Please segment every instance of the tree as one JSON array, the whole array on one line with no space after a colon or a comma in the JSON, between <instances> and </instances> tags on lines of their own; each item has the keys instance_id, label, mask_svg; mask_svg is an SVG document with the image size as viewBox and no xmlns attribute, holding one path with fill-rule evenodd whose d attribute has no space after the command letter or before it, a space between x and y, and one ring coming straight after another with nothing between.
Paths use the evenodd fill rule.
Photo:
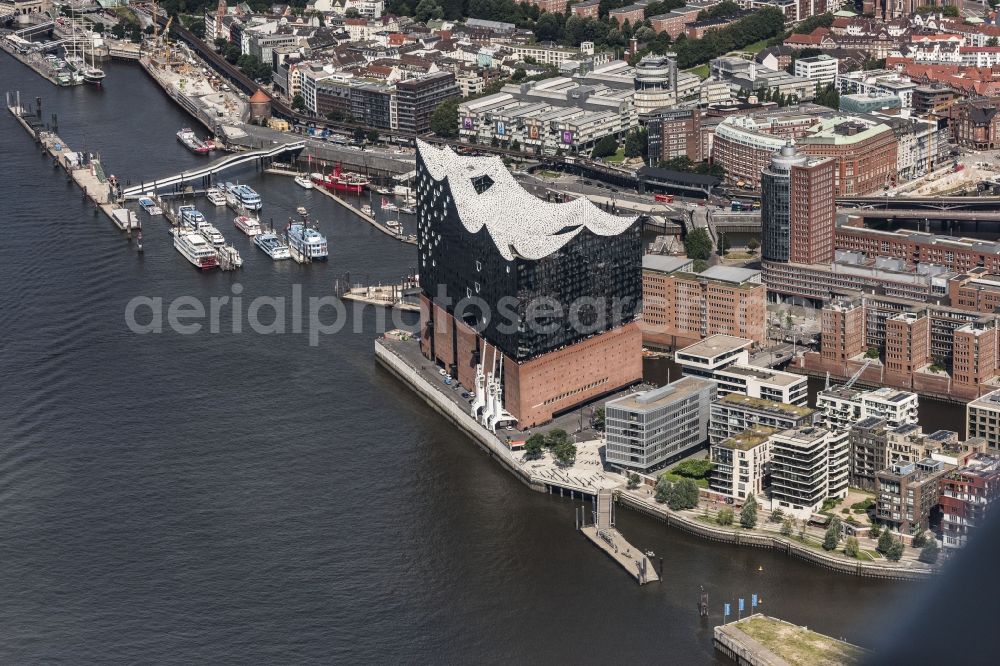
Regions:
<instances>
[{"instance_id":1,"label":"tree","mask_svg":"<svg viewBox=\"0 0 1000 666\"><path fill-rule=\"evenodd\" d=\"M366 138L368 142L374 144L378 142L380 137L379 132L374 129L370 129L366 134Z\"/></svg>"},{"instance_id":2,"label":"tree","mask_svg":"<svg viewBox=\"0 0 1000 666\"><path fill-rule=\"evenodd\" d=\"M565 430L557 428L548 432L546 436L545 435L546 446L554 451L559 447L571 442L569 436Z\"/></svg>"},{"instance_id":3,"label":"tree","mask_svg":"<svg viewBox=\"0 0 1000 666\"><path fill-rule=\"evenodd\" d=\"M603 431L605 427L605 409L603 406L596 409L592 421L592 427L596 430Z\"/></svg>"},{"instance_id":4,"label":"tree","mask_svg":"<svg viewBox=\"0 0 1000 666\"><path fill-rule=\"evenodd\" d=\"M624 153L625 157L632 158L639 157L646 153L648 138L646 128L635 128L626 135L624 146Z\"/></svg>"},{"instance_id":5,"label":"tree","mask_svg":"<svg viewBox=\"0 0 1000 666\"><path fill-rule=\"evenodd\" d=\"M563 465L568 465L574 463L577 453L577 447L572 441L565 441L554 447L553 449L557 462Z\"/></svg>"},{"instance_id":6,"label":"tree","mask_svg":"<svg viewBox=\"0 0 1000 666\"><path fill-rule=\"evenodd\" d=\"M638 474L633 472L628 474L627 488L631 490L637 489L641 482L641 479Z\"/></svg>"},{"instance_id":7,"label":"tree","mask_svg":"<svg viewBox=\"0 0 1000 666\"><path fill-rule=\"evenodd\" d=\"M873 539L879 539L880 537L881 530L880 526L876 523L872 523L871 527L869 531L869 537Z\"/></svg>"},{"instance_id":8,"label":"tree","mask_svg":"<svg viewBox=\"0 0 1000 666\"><path fill-rule=\"evenodd\" d=\"M458 106L461 101L457 98L453 98L445 101L439 104L431 116L430 121L430 128L432 132L438 136L444 138L452 138L458 135Z\"/></svg>"},{"instance_id":9,"label":"tree","mask_svg":"<svg viewBox=\"0 0 1000 666\"><path fill-rule=\"evenodd\" d=\"M757 523L757 503L753 496L751 495L743 506L740 512L740 525L745 529L753 529Z\"/></svg>"},{"instance_id":10,"label":"tree","mask_svg":"<svg viewBox=\"0 0 1000 666\"><path fill-rule=\"evenodd\" d=\"M229 46L229 41L224 37L216 37L214 40L214 45L217 52L222 52Z\"/></svg>"},{"instance_id":11,"label":"tree","mask_svg":"<svg viewBox=\"0 0 1000 666\"><path fill-rule=\"evenodd\" d=\"M911 544L913 548L919 549L924 547L927 542L927 538L925 532L922 531L913 537Z\"/></svg>"},{"instance_id":12,"label":"tree","mask_svg":"<svg viewBox=\"0 0 1000 666\"><path fill-rule=\"evenodd\" d=\"M1000 46L1000 39L995 36L988 38L986 45L988 47L995 47Z\"/></svg>"},{"instance_id":13,"label":"tree","mask_svg":"<svg viewBox=\"0 0 1000 666\"><path fill-rule=\"evenodd\" d=\"M726 507L720 509L716 517L716 521L719 525L726 526L732 525L734 516L732 508Z\"/></svg>"},{"instance_id":14,"label":"tree","mask_svg":"<svg viewBox=\"0 0 1000 666\"><path fill-rule=\"evenodd\" d=\"M204 40L206 29L204 19L199 18L192 21L188 27L189 30L199 39Z\"/></svg>"},{"instance_id":15,"label":"tree","mask_svg":"<svg viewBox=\"0 0 1000 666\"><path fill-rule=\"evenodd\" d=\"M782 509L779 508L772 511L769 518L769 522L778 523L783 521L784 517L784 513Z\"/></svg>"},{"instance_id":16,"label":"tree","mask_svg":"<svg viewBox=\"0 0 1000 666\"><path fill-rule=\"evenodd\" d=\"M105 30L105 24L101 22L96 22L91 25L92 31L97 34L103 34Z\"/></svg>"},{"instance_id":17,"label":"tree","mask_svg":"<svg viewBox=\"0 0 1000 666\"><path fill-rule=\"evenodd\" d=\"M876 347L869 347L865 354L865 359L875 359L879 358L879 349Z\"/></svg>"},{"instance_id":18,"label":"tree","mask_svg":"<svg viewBox=\"0 0 1000 666\"><path fill-rule=\"evenodd\" d=\"M292 109L297 111L301 111L305 109L305 104L304 99L302 95L297 93L293 98L291 104Z\"/></svg>"},{"instance_id":19,"label":"tree","mask_svg":"<svg viewBox=\"0 0 1000 666\"><path fill-rule=\"evenodd\" d=\"M345 10L345 18L360 18L360 11L356 8L352 7Z\"/></svg>"},{"instance_id":20,"label":"tree","mask_svg":"<svg viewBox=\"0 0 1000 666\"><path fill-rule=\"evenodd\" d=\"M822 546L824 550L830 551L835 550L839 541L839 535L840 527L838 523L831 522L825 534Z\"/></svg>"},{"instance_id":21,"label":"tree","mask_svg":"<svg viewBox=\"0 0 1000 666\"><path fill-rule=\"evenodd\" d=\"M540 433L534 433L526 440L524 449L527 457L532 458L538 458L542 453L546 443L546 439L544 435Z\"/></svg>"},{"instance_id":22,"label":"tree","mask_svg":"<svg viewBox=\"0 0 1000 666\"><path fill-rule=\"evenodd\" d=\"M929 538L923 547L918 557L919 561L928 564L935 564L939 556L939 549L936 538Z\"/></svg>"},{"instance_id":23,"label":"tree","mask_svg":"<svg viewBox=\"0 0 1000 666\"><path fill-rule=\"evenodd\" d=\"M897 562L899 561L903 553L904 547L901 540L893 540L885 555L890 561Z\"/></svg>"},{"instance_id":24,"label":"tree","mask_svg":"<svg viewBox=\"0 0 1000 666\"><path fill-rule=\"evenodd\" d=\"M545 12L539 18L534 27L534 33L537 41L557 41L563 39L563 27L565 19L563 15L550 12Z\"/></svg>"},{"instance_id":25,"label":"tree","mask_svg":"<svg viewBox=\"0 0 1000 666\"><path fill-rule=\"evenodd\" d=\"M828 84L818 92L814 100L814 103L834 109L839 109L839 102L840 96L834 84Z\"/></svg>"},{"instance_id":26,"label":"tree","mask_svg":"<svg viewBox=\"0 0 1000 666\"><path fill-rule=\"evenodd\" d=\"M519 67L515 69L515 70L511 78L512 82L521 82L526 78L527 74L526 69Z\"/></svg>"},{"instance_id":27,"label":"tree","mask_svg":"<svg viewBox=\"0 0 1000 666\"><path fill-rule=\"evenodd\" d=\"M712 253L712 242L707 230L703 228L697 228L687 235L684 241L684 245L687 257L693 259L708 260Z\"/></svg>"},{"instance_id":28,"label":"tree","mask_svg":"<svg viewBox=\"0 0 1000 666\"><path fill-rule=\"evenodd\" d=\"M794 518L790 517L786 517L782 522L782 525L780 529L780 533L784 536L788 537L793 533L794 527Z\"/></svg>"},{"instance_id":29,"label":"tree","mask_svg":"<svg viewBox=\"0 0 1000 666\"><path fill-rule=\"evenodd\" d=\"M707 478L714 467L714 462L704 457L703 459L689 460L684 461L675 466L671 471L674 475L695 479L702 479Z\"/></svg>"},{"instance_id":30,"label":"tree","mask_svg":"<svg viewBox=\"0 0 1000 666\"><path fill-rule=\"evenodd\" d=\"M877 550L886 555L894 542L891 534L889 530L885 529L878 538L877 546Z\"/></svg>"},{"instance_id":31,"label":"tree","mask_svg":"<svg viewBox=\"0 0 1000 666\"><path fill-rule=\"evenodd\" d=\"M358 128L353 131L353 138L354 142L359 144L363 143L366 135L366 132L362 129Z\"/></svg>"},{"instance_id":32,"label":"tree","mask_svg":"<svg viewBox=\"0 0 1000 666\"><path fill-rule=\"evenodd\" d=\"M859 540L855 537L851 536L846 539L844 548L844 552L848 557L857 558L860 551Z\"/></svg>"},{"instance_id":33,"label":"tree","mask_svg":"<svg viewBox=\"0 0 1000 666\"><path fill-rule=\"evenodd\" d=\"M754 254L760 245L759 241L755 237L751 237L747 242L747 247L750 254Z\"/></svg>"},{"instance_id":34,"label":"tree","mask_svg":"<svg viewBox=\"0 0 1000 666\"><path fill-rule=\"evenodd\" d=\"M654 487L655 498L657 502L662 503L666 502L671 488L673 484L670 482L666 473L660 475Z\"/></svg>"},{"instance_id":35,"label":"tree","mask_svg":"<svg viewBox=\"0 0 1000 666\"><path fill-rule=\"evenodd\" d=\"M236 64L241 56L241 51L239 47L235 45L229 45L226 49L224 56L227 61L231 64Z\"/></svg>"},{"instance_id":36,"label":"tree","mask_svg":"<svg viewBox=\"0 0 1000 666\"><path fill-rule=\"evenodd\" d=\"M611 156L617 152L618 146L617 138L613 135L607 135L598 141L595 145L592 151L592 158L601 158Z\"/></svg>"},{"instance_id":37,"label":"tree","mask_svg":"<svg viewBox=\"0 0 1000 666\"><path fill-rule=\"evenodd\" d=\"M697 484L691 479L684 478L671 484L666 494L666 499L668 506L673 510L689 509L697 507L699 494Z\"/></svg>"},{"instance_id":38,"label":"tree","mask_svg":"<svg viewBox=\"0 0 1000 666\"><path fill-rule=\"evenodd\" d=\"M414 14L415 20L421 23L426 23L432 20L440 20L443 16L443 9L433 0L420 0L415 9Z\"/></svg>"},{"instance_id":39,"label":"tree","mask_svg":"<svg viewBox=\"0 0 1000 666\"><path fill-rule=\"evenodd\" d=\"M726 238L726 234L723 232L719 232L716 248L717 248L717 254L720 256L724 256L729 248L730 244Z\"/></svg>"},{"instance_id":40,"label":"tree","mask_svg":"<svg viewBox=\"0 0 1000 666\"><path fill-rule=\"evenodd\" d=\"M120 21L114 25L111 30L112 36L117 39L123 39L126 31L124 23Z\"/></svg>"}]
</instances>

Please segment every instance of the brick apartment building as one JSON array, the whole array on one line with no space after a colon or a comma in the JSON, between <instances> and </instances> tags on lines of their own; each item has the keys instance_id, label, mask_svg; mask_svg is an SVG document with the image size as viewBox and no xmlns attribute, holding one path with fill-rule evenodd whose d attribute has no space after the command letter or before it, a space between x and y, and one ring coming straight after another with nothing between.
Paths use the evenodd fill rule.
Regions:
<instances>
[{"instance_id":1,"label":"brick apartment building","mask_svg":"<svg viewBox=\"0 0 1000 666\"><path fill-rule=\"evenodd\" d=\"M953 105L951 109L951 126L955 140L960 146L976 150L992 150L1000 147L1000 97L993 97L984 99L968 100Z\"/></svg>"},{"instance_id":2,"label":"brick apartment building","mask_svg":"<svg viewBox=\"0 0 1000 666\"><path fill-rule=\"evenodd\" d=\"M876 474L876 518L879 522L904 535L912 536L928 529L932 512L939 504L941 479L950 471L951 467L940 461L928 459L914 463L896 464Z\"/></svg>"},{"instance_id":3,"label":"brick apartment building","mask_svg":"<svg viewBox=\"0 0 1000 666\"><path fill-rule=\"evenodd\" d=\"M608 20L616 21L620 28L627 20L632 27L643 21L645 17L645 4L631 4L619 8L610 10L608 14Z\"/></svg>"},{"instance_id":4,"label":"brick apartment building","mask_svg":"<svg viewBox=\"0 0 1000 666\"><path fill-rule=\"evenodd\" d=\"M583 0L585 1L573 5L571 8L571 14L584 18L598 18L599 12L600 0Z\"/></svg>"},{"instance_id":5,"label":"brick apartment building","mask_svg":"<svg viewBox=\"0 0 1000 666\"><path fill-rule=\"evenodd\" d=\"M683 260L684 265L678 269L676 258L647 255L643 261L643 313L641 324L644 344L673 349L684 347L709 336L722 333L752 340L757 346L766 342L766 289L760 279L759 271L718 266L699 273L688 272L689 261Z\"/></svg>"},{"instance_id":6,"label":"brick apartment building","mask_svg":"<svg viewBox=\"0 0 1000 666\"><path fill-rule=\"evenodd\" d=\"M941 526L944 547L960 547L966 544L969 537L976 529L984 524L987 513L1000 495L1000 457L983 454L978 454L968 461L965 467L952 471L941 480L940 504L942 512Z\"/></svg>"},{"instance_id":7,"label":"brick apartment building","mask_svg":"<svg viewBox=\"0 0 1000 666\"><path fill-rule=\"evenodd\" d=\"M562 13L565 11L568 0L530 0L531 4L535 5L541 11L552 13Z\"/></svg>"}]
</instances>

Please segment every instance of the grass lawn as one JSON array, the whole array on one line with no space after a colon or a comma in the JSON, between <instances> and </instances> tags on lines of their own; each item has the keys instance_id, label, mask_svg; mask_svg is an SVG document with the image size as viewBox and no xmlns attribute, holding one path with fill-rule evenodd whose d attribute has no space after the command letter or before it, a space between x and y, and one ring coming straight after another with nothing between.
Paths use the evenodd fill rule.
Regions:
<instances>
[{"instance_id":1,"label":"grass lawn","mask_svg":"<svg viewBox=\"0 0 1000 666\"><path fill-rule=\"evenodd\" d=\"M859 662L865 654L861 649L815 632L767 617L755 616L735 624L736 628L760 643L793 666L818 666L850 664Z\"/></svg>"},{"instance_id":2,"label":"grass lawn","mask_svg":"<svg viewBox=\"0 0 1000 666\"><path fill-rule=\"evenodd\" d=\"M761 40L748 45L742 49L738 49L741 51L753 54L755 54L763 50L767 45L767 40Z\"/></svg>"},{"instance_id":3,"label":"grass lawn","mask_svg":"<svg viewBox=\"0 0 1000 666\"><path fill-rule=\"evenodd\" d=\"M671 482L678 482L683 478L687 478L667 471L664 475ZM699 487L700 488L709 488L709 482L707 478L696 478L694 480Z\"/></svg>"},{"instance_id":4,"label":"grass lawn","mask_svg":"<svg viewBox=\"0 0 1000 666\"><path fill-rule=\"evenodd\" d=\"M620 148L616 151L615 155L604 158L604 161L610 163L616 163L621 164L625 159L624 152L624 148Z\"/></svg>"},{"instance_id":5,"label":"grass lawn","mask_svg":"<svg viewBox=\"0 0 1000 666\"><path fill-rule=\"evenodd\" d=\"M703 80L707 79L710 74L709 65L706 63L689 69L684 71L693 73L700 77Z\"/></svg>"}]
</instances>

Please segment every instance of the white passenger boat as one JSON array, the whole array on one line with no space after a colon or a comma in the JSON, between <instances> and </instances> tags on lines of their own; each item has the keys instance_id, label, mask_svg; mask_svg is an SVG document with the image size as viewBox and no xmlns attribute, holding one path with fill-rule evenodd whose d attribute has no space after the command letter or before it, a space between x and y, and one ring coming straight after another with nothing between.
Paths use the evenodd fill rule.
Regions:
<instances>
[{"instance_id":1,"label":"white passenger boat","mask_svg":"<svg viewBox=\"0 0 1000 666\"><path fill-rule=\"evenodd\" d=\"M229 270L242 267L243 263L242 257L236 248L230 245L225 245L217 249L220 267Z\"/></svg>"},{"instance_id":2,"label":"white passenger boat","mask_svg":"<svg viewBox=\"0 0 1000 666\"><path fill-rule=\"evenodd\" d=\"M254 237L254 243L273 260L280 260L289 259L291 255L288 247L276 234L268 232L260 234Z\"/></svg>"},{"instance_id":3,"label":"white passenger boat","mask_svg":"<svg viewBox=\"0 0 1000 666\"><path fill-rule=\"evenodd\" d=\"M313 184L311 180L308 176L303 175L295 176L294 180L297 184L306 189L313 189Z\"/></svg>"},{"instance_id":4,"label":"white passenger boat","mask_svg":"<svg viewBox=\"0 0 1000 666\"><path fill-rule=\"evenodd\" d=\"M262 233L262 230L258 220L254 218L245 215L241 215L234 218L234 226L241 231L250 237L254 237Z\"/></svg>"},{"instance_id":5,"label":"white passenger boat","mask_svg":"<svg viewBox=\"0 0 1000 666\"><path fill-rule=\"evenodd\" d=\"M301 263L306 263L314 261L325 261L328 257L328 248L327 239L317 230L303 223L290 223L286 229L286 237L292 258Z\"/></svg>"},{"instance_id":6,"label":"white passenger boat","mask_svg":"<svg viewBox=\"0 0 1000 666\"><path fill-rule=\"evenodd\" d=\"M254 211L262 209L262 202L260 197L253 189L246 185L239 184L235 185L228 183L225 186L225 193L228 205L233 208L238 210L243 209Z\"/></svg>"},{"instance_id":7,"label":"white passenger boat","mask_svg":"<svg viewBox=\"0 0 1000 666\"><path fill-rule=\"evenodd\" d=\"M202 222L197 228L197 232L200 234L213 245L217 247L225 244L225 238L218 229L208 222Z\"/></svg>"},{"instance_id":8,"label":"white passenger boat","mask_svg":"<svg viewBox=\"0 0 1000 666\"><path fill-rule=\"evenodd\" d=\"M218 266L218 256L215 248L199 233L180 228L174 231L174 246L190 263L200 269L210 269Z\"/></svg>"},{"instance_id":9,"label":"white passenger boat","mask_svg":"<svg viewBox=\"0 0 1000 666\"><path fill-rule=\"evenodd\" d=\"M211 203L216 206L222 206L226 205L227 201L226 195L218 188L208 188L206 192L206 196Z\"/></svg>"}]
</instances>

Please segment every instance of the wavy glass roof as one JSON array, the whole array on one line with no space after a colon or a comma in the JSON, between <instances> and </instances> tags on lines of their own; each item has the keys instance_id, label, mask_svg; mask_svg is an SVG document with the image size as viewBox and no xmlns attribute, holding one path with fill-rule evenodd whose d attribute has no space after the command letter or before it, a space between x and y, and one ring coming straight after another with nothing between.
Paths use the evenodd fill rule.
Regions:
<instances>
[{"instance_id":1,"label":"wavy glass roof","mask_svg":"<svg viewBox=\"0 0 1000 666\"><path fill-rule=\"evenodd\" d=\"M564 203L548 203L536 197L520 186L498 156L484 157L459 156L449 148L438 149L418 139L417 148L432 178L439 183L446 180L463 226L471 233L477 233L485 226L502 256L509 261L518 256L531 260L541 259L558 250L586 228L597 236L619 235L635 222L636 216L623 217L606 213L583 197Z\"/></svg>"}]
</instances>

